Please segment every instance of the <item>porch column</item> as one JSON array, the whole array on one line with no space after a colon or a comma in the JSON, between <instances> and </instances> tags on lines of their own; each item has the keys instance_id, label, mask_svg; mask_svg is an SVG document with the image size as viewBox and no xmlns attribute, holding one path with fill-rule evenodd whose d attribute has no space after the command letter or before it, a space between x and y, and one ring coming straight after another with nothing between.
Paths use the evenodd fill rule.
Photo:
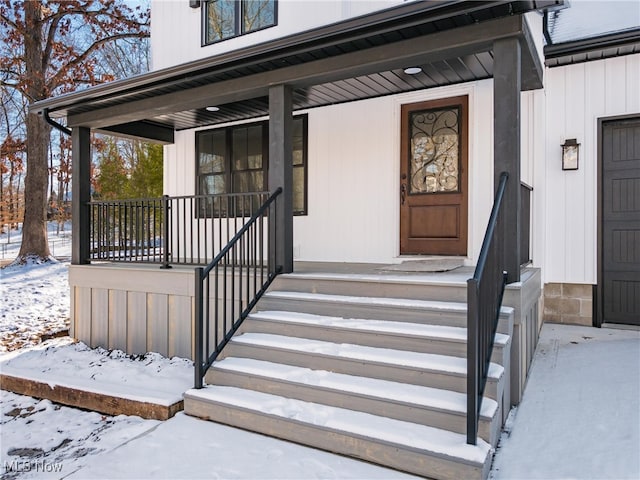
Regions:
<instances>
[{"instance_id":1,"label":"porch column","mask_svg":"<svg viewBox=\"0 0 640 480\"><path fill-rule=\"evenodd\" d=\"M293 271L293 202L292 131L292 90L290 86L284 85L276 85L269 88L269 191L274 192L278 187L282 187L283 192L277 200L275 213L276 217L275 236L276 245L275 258L276 265L281 265L285 274Z\"/></svg>"},{"instance_id":2,"label":"porch column","mask_svg":"<svg viewBox=\"0 0 640 480\"><path fill-rule=\"evenodd\" d=\"M88 202L90 201L90 174L91 164L90 141L90 129L83 127L72 127L72 166L73 170L72 181L72 264L76 265L89 263L90 243L90 223Z\"/></svg>"},{"instance_id":3,"label":"porch column","mask_svg":"<svg viewBox=\"0 0 640 480\"><path fill-rule=\"evenodd\" d=\"M520 45L517 38L508 38L496 41L493 45L494 61L493 70L494 88L494 189L498 186L500 174L504 171L508 172L509 176L503 201L504 218L502 234L504 239L504 264L508 273L507 283L520 281L520 221L521 207L520 184L521 149L521 54Z\"/></svg>"}]
</instances>

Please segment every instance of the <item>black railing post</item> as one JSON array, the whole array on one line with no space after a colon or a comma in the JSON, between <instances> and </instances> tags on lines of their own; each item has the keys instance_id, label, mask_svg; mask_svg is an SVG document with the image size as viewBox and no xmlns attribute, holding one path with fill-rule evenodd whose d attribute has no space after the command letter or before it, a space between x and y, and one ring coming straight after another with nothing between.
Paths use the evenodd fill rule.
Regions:
<instances>
[{"instance_id":1,"label":"black railing post","mask_svg":"<svg viewBox=\"0 0 640 480\"><path fill-rule=\"evenodd\" d=\"M468 310L467 344L467 443L473 445L477 445L478 415L478 373L479 359L478 355L479 331L478 298L478 283L476 279L472 278L467 281Z\"/></svg>"},{"instance_id":2,"label":"black railing post","mask_svg":"<svg viewBox=\"0 0 640 480\"><path fill-rule=\"evenodd\" d=\"M203 287L204 267L197 267L194 272L195 284L194 298L195 308L195 334L194 371L195 379L194 386L198 389L202 388L203 384L203 326L204 320Z\"/></svg>"},{"instance_id":3,"label":"black railing post","mask_svg":"<svg viewBox=\"0 0 640 480\"><path fill-rule=\"evenodd\" d=\"M163 249L162 260L162 264L161 268L166 269L172 268L169 262L169 249L170 241L169 237L170 233L169 224L169 219L170 207L169 205L170 199L168 195L164 195L162 198L163 232L163 237L162 241Z\"/></svg>"}]
</instances>

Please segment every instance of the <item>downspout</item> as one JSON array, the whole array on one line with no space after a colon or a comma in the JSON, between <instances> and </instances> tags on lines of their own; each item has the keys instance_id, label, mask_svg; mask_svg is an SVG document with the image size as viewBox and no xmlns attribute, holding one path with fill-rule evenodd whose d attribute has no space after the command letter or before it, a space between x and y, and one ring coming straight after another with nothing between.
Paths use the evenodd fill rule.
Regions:
<instances>
[{"instance_id":1,"label":"downspout","mask_svg":"<svg viewBox=\"0 0 640 480\"><path fill-rule=\"evenodd\" d=\"M543 29L542 27L544 37L546 42L546 45L551 45L553 44L551 36L549 30L548 19L549 11L547 10L548 11L544 11L543 16Z\"/></svg>"},{"instance_id":2,"label":"downspout","mask_svg":"<svg viewBox=\"0 0 640 480\"><path fill-rule=\"evenodd\" d=\"M72 132L71 129L68 128L55 121L50 117L48 108L44 108L42 112L43 117L48 124L49 124L58 130L70 136L71 136Z\"/></svg>"}]
</instances>

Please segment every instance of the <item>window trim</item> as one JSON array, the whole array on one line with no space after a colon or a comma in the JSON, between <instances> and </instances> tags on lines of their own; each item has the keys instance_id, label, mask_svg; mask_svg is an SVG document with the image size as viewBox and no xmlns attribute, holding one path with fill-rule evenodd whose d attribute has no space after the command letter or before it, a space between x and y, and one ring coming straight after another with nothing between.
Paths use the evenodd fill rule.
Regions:
<instances>
[{"instance_id":1,"label":"window trim","mask_svg":"<svg viewBox=\"0 0 640 480\"><path fill-rule=\"evenodd\" d=\"M207 29L208 25L207 20L208 5L216 0L203 0L201 11L201 47L212 45L253 33L277 26L278 24L278 9L279 0L273 0L274 7L273 18L274 18L273 23L247 32L244 31L243 15L245 0L234 0L235 5L234 12L235 19L234 24L234 35L228 37L210 41L207 41Z\"/></svg>"},{"instance_id":2,"label":"window trim","mask_svg":"<svg viewBox=\"0 0 640 480\"><path fill-rule=\"evenodd\" d=\"M206 134L218 130L223 130L225 133L225 160L224 171L225 185L233 190L232 171L232 146L233 130L236 128L248 127L260 125L262 128L262 143L263 149L262 154L263 164L262 169L265 186L264 190L268 191L269 171L269 120L236 124L219 127L200 130L195 132L195 191L196 195L201 195L201 178L206 175L200 173L200 151L201 137ZM303 140L302 151L302 165L292 165L293 171L302 167L303 173L303 184L304 192L302 202L302 210L293 212L293 216L307 216L308 214L308 135L308 114L294 115L294 120L301 119L302 123L302 136ZM199 218L209 218L209 215L204 215ZM246 193L228 191L224 193Z\"/></svg>"}]
</instances>

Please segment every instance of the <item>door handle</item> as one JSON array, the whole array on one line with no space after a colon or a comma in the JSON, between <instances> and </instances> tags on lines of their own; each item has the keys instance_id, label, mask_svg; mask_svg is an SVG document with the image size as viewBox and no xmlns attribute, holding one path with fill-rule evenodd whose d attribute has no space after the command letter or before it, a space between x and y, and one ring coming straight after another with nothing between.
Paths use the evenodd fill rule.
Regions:
<instances>
[{"instance_id":1,"label":"door handle","mask_svg":"<svg viewBox=\"0 0 640 480\"><path fill-rule=\"evenodd\" d=\"M406 196L407 184L403 182L400 187L401 199L401 205L403 205L405 204Z\"/></svg>"}]
</instances>

